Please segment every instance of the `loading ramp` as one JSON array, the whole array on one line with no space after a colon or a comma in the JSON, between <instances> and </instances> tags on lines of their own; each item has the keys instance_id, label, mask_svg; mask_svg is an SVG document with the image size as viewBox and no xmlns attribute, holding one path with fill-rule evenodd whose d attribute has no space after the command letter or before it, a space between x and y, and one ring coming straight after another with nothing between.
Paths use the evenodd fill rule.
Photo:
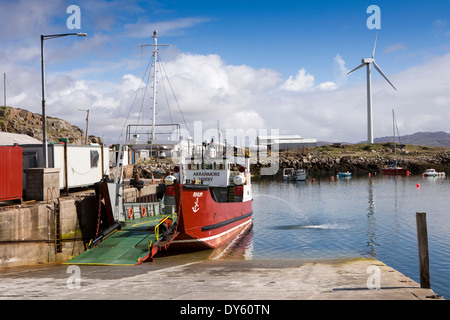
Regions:
<instances>
[{"instance_id":1,"label":"loading ramp","mask_svg":"<svg viewBox=\"0 0 450 320\"><path fill-rule=\"evenodd\" d=\"M120 229L116 229L102 239L101 243L73 258L72 258L64 264L87 265L121 265L123 266L139 264L146 261L152 261L155 254L168 247L177 234L176 229L177 215L157 215L127 220Z\"/></svg>"}]
</instances>

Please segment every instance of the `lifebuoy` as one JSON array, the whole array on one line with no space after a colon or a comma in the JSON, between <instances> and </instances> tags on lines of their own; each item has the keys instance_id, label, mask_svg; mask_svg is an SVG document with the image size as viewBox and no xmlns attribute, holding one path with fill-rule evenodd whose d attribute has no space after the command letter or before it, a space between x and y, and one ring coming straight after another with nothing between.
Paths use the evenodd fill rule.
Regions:
<instances>
[{"instance_id":1,"label":"lifebuoy","mask_svg":"<svg viewBox=\"0 0 450 320\"><path fill-rule=\"evenodd\" d=\"M141 208L141 216L144 217L146 216L146 209L143 205Z\"/></svg>"},{"instance_id":2,"label":"lifebuoy","mask_svg":"<svg viewBox=\"0 0 450 320\"><path fill-rule=\"evenodd\" d=\"M132 219L134 215L134 212L131 206L128 210L128 215L129 219Z\"/></svg>"}]
</instances>

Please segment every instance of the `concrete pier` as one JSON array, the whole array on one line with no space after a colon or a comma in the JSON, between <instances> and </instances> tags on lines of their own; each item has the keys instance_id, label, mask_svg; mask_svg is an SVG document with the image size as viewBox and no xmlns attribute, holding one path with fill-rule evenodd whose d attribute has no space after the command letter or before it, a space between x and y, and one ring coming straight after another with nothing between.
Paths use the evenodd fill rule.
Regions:
<instances>
[{"instance_id":1,"label":"concrete pier","mask_svg":"<svg viewBox=\"0 0 450 320\"><path fill-rule=\"evenodd\" d=\"M71 256L75 256L84 251L86 243L95 237L98 218L99 202L94 190L88 190L72 193L68 196L60 196L58 187L58 197L42 201L34 201L7 207L0 207L0 268L46 263L63 262L68 260ZM129 186L124 189L123 201L134 201L139 197L156 193L157 184L147 184L140 190ZM55 212L55 203L59 199L59 214ZM61 249L57 251L56 242L58 238L61 243ZM42 181L42 174L39 175Z\"/></svg>"},{"instance_id":2,"label":"concrete pier","mask_svg":"<svg viewBox=\"0 0 450 320\"><path fill-rule=\"evenodd\" d=\"M110 300L114 299L127 300L195 300L199 301L212 300L390 300L433 300L442 299L430 289L421 289L418 284L406 276L377 260L371 259L350 259L319 261L279 260L238 260L228 259L222 260L198 259L190 261L182 258L164 257L154 262L131 267L52 265L20 267L0 270L0 299L76 300L81 299Z\"/></svg>"}]
</instances>

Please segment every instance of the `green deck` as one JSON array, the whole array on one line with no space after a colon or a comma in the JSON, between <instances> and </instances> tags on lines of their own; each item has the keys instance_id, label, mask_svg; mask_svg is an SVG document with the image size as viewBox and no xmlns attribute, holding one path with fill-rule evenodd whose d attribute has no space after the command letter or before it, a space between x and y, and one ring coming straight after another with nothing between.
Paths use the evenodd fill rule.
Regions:
<instances>
[{"instance_id":1,"label":"green deck","mask_svg":"<svg viewBox=\"0 0 450 320\"><path fill-rule=\"evenodd\" d=\"M93 248L82 253L66 262L64 264L91 265L134 265L149 254L149 243L155 244L157 239L153 228L167 215L156 215L143 218L139 218L126 221L126 225L120 230L115 231L99 244ZM175 214L173 219L176 219Z\"/></svg>"}]
</instances>

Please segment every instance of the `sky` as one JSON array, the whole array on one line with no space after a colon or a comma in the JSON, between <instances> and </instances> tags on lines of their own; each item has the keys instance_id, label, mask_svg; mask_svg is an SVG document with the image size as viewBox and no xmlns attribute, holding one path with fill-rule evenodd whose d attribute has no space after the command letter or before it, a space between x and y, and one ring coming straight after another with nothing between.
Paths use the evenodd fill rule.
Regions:
<instances>
[{"instance_id":1,"label":"sky","mask_svg":"<svg viewBox=\"0 0 450 320\"><path fill-rule=\"evenodd\" d=\"M156 123L178 123L192 135L201 122L201 130L214 129L219 124L221 130L253 130L262 135L271 130L323 141L356 143L367 139L367 112L366 71L364 67L347 76L347 72L372 56L377 33L375 61L398 90L394 89L372 68L373 129L375 137L392 136L392 109L395 109L398 128L401 135L424 131L450 131L450 2L442 0L338 1L325 0L235 1L172 0L158 1L52 0L46 1L18 0L0 0L0 75L6 74L7 105L41 113L41 67L40 35L86 32L88 37L68 36L44 41L47 115L64 119L85 130L86 109L89 109L89 133L103 138L106 143L115 143L124 138L125 125L152 121L152 79L141 75L151 59L153 49L141 44L153 44L152 32L158 29L158 43L172 45L158 49L162 63L158 63ZM366 10L373 4L380 9L378 17ZM79 6L79 15L67 10L70 5ZM368 21L378 23L377 28L368 29Z\"/></svg>"}]
</instances>

